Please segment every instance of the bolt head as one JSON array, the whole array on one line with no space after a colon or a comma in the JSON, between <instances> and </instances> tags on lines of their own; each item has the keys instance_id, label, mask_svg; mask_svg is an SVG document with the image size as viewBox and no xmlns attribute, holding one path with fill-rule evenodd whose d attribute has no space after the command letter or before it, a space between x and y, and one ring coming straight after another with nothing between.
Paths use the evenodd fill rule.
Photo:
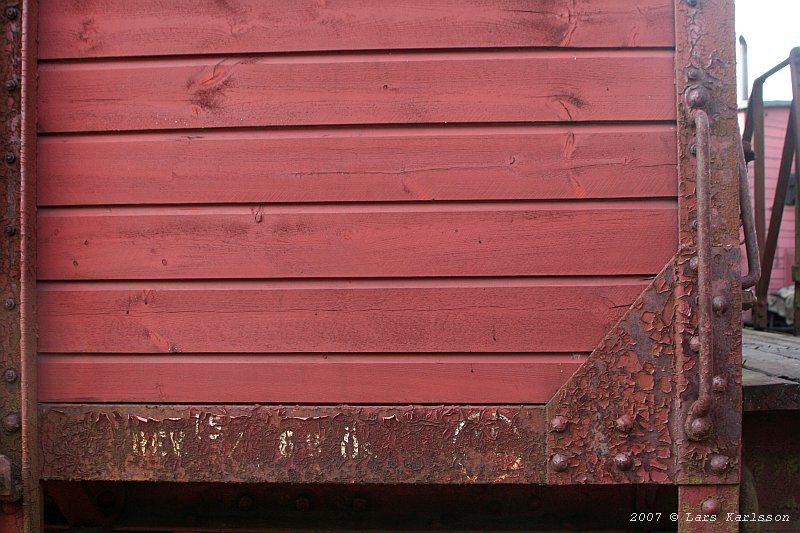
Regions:
<instances>
[{"instance_id":1,"label":"bolt head","mask_svg":"<svg viewBox=\"0 0 800 533\"><path fill-rule=\"evenodd\" d=\"M688 92L686 96L688 105L692 108L700 108L704 106L707 102L707 92L703 89L699 87L692 87Z\"/></svg>"},{"instance_id":2,"label":"bolt head","mask_svg":"<svg viewBox=\"0 0 800 533\"><path fill-rule=\"evenodd\" d=\"M306 496L299 496L295 501L295 507L298 511L305 512L311 510L312 504L310 498Z\"/></svg>"},{"instance_id":3,"label":"bolt head","mask_svg":"<svg viewBox=\"0 0 800 533\"><path fill-rule=\"evenodd\" d=\"M5 15L8 20L15 20L18 18L19 14L19 10L18 8L14 6L9 6L11 7L7 7L5 11Z\"/></svg>"},{"instance_id":4,"label":"bolt head","mask_svg":"<svg viewBox=\"0 0 800 533\"><path fill-rule=\"evenodd\" d=\"M691 7L696 7L698 3L698 0L686 0L687 5L688 5Z\"/></svg>"},{"instance_id":5,"label":"bolt head","mask_svg":"<svg viewBox=\"0 0 800 533\"><path fill-rule=\"evenodd\" d=\"M12 164L16 162L17 158L16 154L12 152L8 152L5 156L5 160L7 164Z\"/></svg>"},{"instance_id":6,"label":"bolt head","mask_svg":"<svg viewBox=\"0 0 800 533\"><path fill-rule=\"evenodd\" d=\"M623 433L629 433L632 431L634 424L634 420L632 416L628 414L624 414L615 420L615 425L617 430Z\"/></svg>"},{"instance_id":7,"label":"bolt head","mask_svg":"<svg viewBox=\"0 0 800 533\"><path fill-rule=\"evenodd\" d=\"M551 457L550 462L552 469L556 472L565 472L568 468L568 461L567 457L561 454L557 453Z\"/></svg>"},{"instance_id":8,"label":"bolt head","mask_svg":"<svg viewBox=\"0 0 800 533\"><path fill-rule=\"evenodd\" d=\"M687 72L687 76L688 80L692 81L696 81L700 76L700 70L694 67L690 67Z\"/></svg>"},{"instance_id":9,"label":"bolt head","mask_svg":"<svg viewBox=\"0 0 800 533\"><path fill-rule=\"evenodd\" d=\"M554 417L551 421L550 425L553 432L559 433L563 432L567 429L568 423L568 419L563 416L559 415Z\"/></svg>"},{"instance_id":10,"label":"bolt head","mask_svg":"<svg viewBox=\"0 0 800 533\"><path fill-rule=\"evenodd\" d=\"M12 413L5 416L2 421L3 428L8 432L15 432L19 430L21 426L21 420L18 414Z\"/></svg>"},{"instance_id":11,"label":"bolt head","mask_svg":"<svg viewBox=\"0 0 800 533\"><path fill-rule=\"evenodd\" d=\"M6 236L11 237L15 236L17 232L17 230L16 226L11 225L7 225L9 226L6 226L4 231L6 235Z\"/></svg>"},{"instance_id":12,"label":"bolt head","mask_svg":"<svg viewBox=\"0 0 800 533\"><path fill-rule=\"evenodd\" d=\"M619 470L624 472L632 469L634 465L633 459L627 454L621 453L614 456L614 466Z\"/></svg>"},{"instance_id":13,"label":"bolt head","mask_svg":"<svg viewBox=\"0 0 800 533\"><path fill-rule=\"evenodd\" d=\"M719 515L722 509L719 501L715 498L707 498L701 505L701 510L703 514L710 515Z\"/></svg>"},{"instance_id":14,"label":"bolt head","mask_svg":"<svg viewBox=\"0 0 800 533\"><path fill-rule=\"evenodd\" d=\"M689 345L690 349L694 352L699 352L700 348L701 348L701 344L700 340L698 336L692 336L689 341Z\"/></svg>"},{"instance_id":15,"label":"bolt head","mask_svg":"<svg viewBox=\"0 0 800 533\"><path fill-rule=\"evenodd\" d=\"M712 380L712 390L715 392L720 393L724 392L727 388L728 384L727 379L722 376L714 376Z\"/></svg>"},{"instance_id":16,"label":"bolt head","mask_svg":"<svg viewBox=\"0 0 800 533\"><path fill-rule=\"evenodd\" d=\"M11 79L6 81L5 87L8 92L12 92L16 91L19 87L18 81L15 79Z\"/></svg>"},{"instance_id":17,"label":"bolt head","mask_svg":"<svg viewBox=\"0 0 800 533\"><path fill-rule=\"evenodd\" d=\"M715 296L712 300L712 307L714 311L718 315L723 315L727 311L729 306L728 301L725 297L721 296Z\"/></svg>"},{"instance_id":18,"label":"bolt head","mask_svg":"<svg viewBox=\"0 0 800 533\"><path fill-rule=\"evenodd\" d=\"M243 495L237 500L237 505L240 510L246 510L250 509L253 505L253 498L247 495Z\"/></svg>"},{"instance_id":19,"label":"bolt head","mask_svg":"<svg viewBox=\"0 0 800 533\"><path fill-rule=\"evenodd\" d=\"M709 464L711 471L716 474L720 474L726 471L729 465L729 459L726 455L715 454L710 457Z\"/></svg>"},{"instance_id":20,"label":"bolt head","mask_svg":"<svg viewBox=\"0 0 800 533\"><path fill-rule=\"evenodd\" d=\"M12 310L16 307L16 303L14 298L9 298L4 301L4 306L6 310Z\"/></svg>"},{"instance_id":21,"label":"bolt head","mask_svg":"<svg viewBox=\"0 0 800 533\"><path fill-rule=\"evenodd\" d=\"M689 425L689 429L688 436L691 441L701 441L708 438L712 430L711 421L706 417L699 417L692 419Z\"/></svg>"},{"instance_id":22,"label":"bolt head","mask_svg":"<svg viewBox=\"0 0 800 533\"><path fill-rule=\"evenodd\" d=\"M16 369L12 368L7 368L9 369L6 369L3 375L4 380L8 383L13 383L17 381L18 379L18 373Z\"/></svg>"},{"instance_id":23,"label":"bolt head","mask_svg":"<svg viewBox=\"0 0 800 533\"><path fill-rule=\"evenodd\" d=\"M368 510L369 506L369 502L366 497L360 496L356 496L352 501L352 507L353 511L359 512L363 512Z\"/></svg>"},{"instance_id":24,"label":"bolt head","mask_svg":"<svg viewBox=\"0 0 800 533\"><path fill-rule=\"evenodd\" d=\"M693 272L697 272L697 271L699 267L699 259L697 256L693 256L690 260L689 263L689 267ZM695 229L696 227L696 221L693 222Z\"/></svg>"}]
</instances>

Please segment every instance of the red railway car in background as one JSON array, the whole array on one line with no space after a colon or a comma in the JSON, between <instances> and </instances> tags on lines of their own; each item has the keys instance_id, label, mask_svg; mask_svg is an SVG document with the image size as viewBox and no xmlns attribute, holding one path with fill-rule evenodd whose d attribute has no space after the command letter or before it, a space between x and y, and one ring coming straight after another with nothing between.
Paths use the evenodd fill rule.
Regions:
<instances>
[{"instance_id":1,"label":"red railway car in background","mask_svg":"<svg viewBox=\"0 0 800 533\"><path fill-rule=\"evenodd\" d=\"M5 366L0 470L5 528L14 532L92 527L102 531L341 530L627 530L736 531L741 468L741 292L753 281L739 270L739 184L732 0L472 0L124 1L30 0L5 9L3 128L7 169L3 296L8 320L0 356Z\"/></svg>"}]
</instances>

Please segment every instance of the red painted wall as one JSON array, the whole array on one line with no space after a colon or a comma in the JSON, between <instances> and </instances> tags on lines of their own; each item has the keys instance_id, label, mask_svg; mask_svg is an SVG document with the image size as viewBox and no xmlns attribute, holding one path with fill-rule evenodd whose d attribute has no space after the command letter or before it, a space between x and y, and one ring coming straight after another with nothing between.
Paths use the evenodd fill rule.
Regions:
<instances>
[{"instance_id":1,"label":"red painted wall","mask_svg":"<svg viewBox=\"0 0 800 533\"><path fill-rule=\"evenodd\" d=\"M391 1L230 0L226 2L107 1L53 0L41 11L39 81L39 389L42 401L361 403L543 403L558 389L676 251L677 215L673 1L583 0L543 3L540 10L521 0Z\"/></svg>"}]
</instances>

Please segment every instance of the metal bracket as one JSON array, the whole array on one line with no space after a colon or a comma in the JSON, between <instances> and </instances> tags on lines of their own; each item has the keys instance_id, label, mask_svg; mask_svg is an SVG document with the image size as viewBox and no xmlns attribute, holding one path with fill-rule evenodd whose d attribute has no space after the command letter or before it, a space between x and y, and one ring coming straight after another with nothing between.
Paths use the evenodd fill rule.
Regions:
<instances>
[{"instance_id":1,"label":"metal bracket","mask_svg":"<svg viewBox=\"0 0 800 533\"><path fill-rule=\"evenodd\" d=\"M16 501L21 499L22 491L22 487L18 480L14 478L12 471L12 462L6 455L0 455L0 501Z\"/></svg>"}]
</instances>

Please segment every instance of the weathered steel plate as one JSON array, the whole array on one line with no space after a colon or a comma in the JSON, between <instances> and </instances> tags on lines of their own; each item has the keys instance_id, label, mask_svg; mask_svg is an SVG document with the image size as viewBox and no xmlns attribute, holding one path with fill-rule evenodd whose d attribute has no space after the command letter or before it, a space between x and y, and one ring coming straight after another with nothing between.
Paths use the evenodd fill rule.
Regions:
<instances>
[{"instance_id":1,"label":"weathered steel plate","mask_svg":"<svg viewBox=\"0 0 800 533\"><path fill-rule=\"evenodd\" d=\"M390 407L179 406L113 405L50 405L40 408L44 480L116 480L149 481L335 483L544 483L544 407L514 407L422 406Z\"/></svg>"}]
</instances>

